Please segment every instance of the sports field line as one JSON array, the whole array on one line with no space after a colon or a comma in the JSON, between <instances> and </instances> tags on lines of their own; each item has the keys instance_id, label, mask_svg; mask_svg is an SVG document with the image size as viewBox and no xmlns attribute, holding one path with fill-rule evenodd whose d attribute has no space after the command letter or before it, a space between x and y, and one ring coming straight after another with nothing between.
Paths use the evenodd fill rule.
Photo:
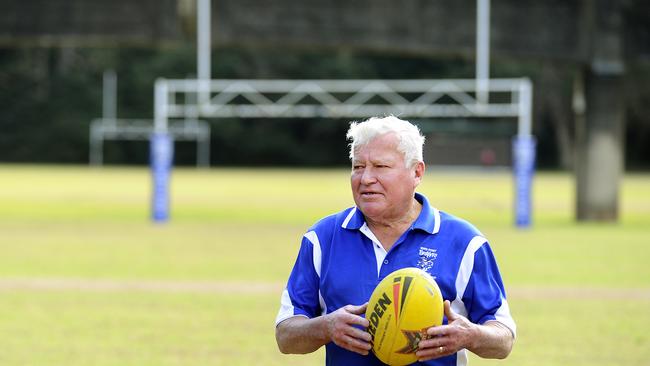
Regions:
<instances>
[{"instance_id":1,"label":"sports field line","mask_svg":"<svg viewBox=\"0 0 650 366\"><path fill-rule=\"evenodd\" d=\"M68 290L94 292L157 292L180 293L251 294L280 293L284 285L279 283L246 281L186 281L134 280L91 279L75 278L10 278L0 279L0 291L15 290L29 290L62 291Z\"/></svg>"},{"instance_id":2,"label":"sports field line","mask_svg":"<svg viewBox=\"0 0 650 366\"><path fill-rule=\"evenodd\" d=\"M276 282L248 281L187 281L155 280L124 280L69 278L0 278L0 291L28 290L33 291L71 291L94 292L150 292L173 293L224 294L280 294L284 287L284 283ZM650 288L626 288L551 286L509 286L508 291L508 297L519 299L538 299L552 297L558 299L625 299L650 300Z\"/></svg>"}]
</instances>

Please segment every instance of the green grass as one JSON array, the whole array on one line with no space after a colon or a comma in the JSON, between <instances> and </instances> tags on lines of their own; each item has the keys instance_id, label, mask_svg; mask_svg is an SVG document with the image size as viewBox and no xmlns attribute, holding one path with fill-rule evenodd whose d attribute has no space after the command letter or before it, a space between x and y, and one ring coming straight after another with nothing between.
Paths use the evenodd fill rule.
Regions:
<instances>
[{"instance_id":1,"label":"green grass","mask_svg":"<svg viewBox=\"0 0 650 366\"><path fill-rule=\"evenodd\" d=\"M291 269L302 234L317 218L351 205L347 170L215 169L211 170L175 169L172 181L172 221L161 226L149 222L150 178L147 169L0 165L0 280L59 279L138 281L257 283L281 286ZM569 174L539 173L534 184L534 226L527 230L516 230L512 224L512 180L508 173L439 172L430 168L420 189L437 207L470 220L487 235L495 251L509 292L511 308L520 329L514 352L506 361L472 359L473 365L595 365L646 364L650 356L650 265L650 174L627 175L621 185L620 222L612 224L576 224L573 220L574 182ZM38 288L28 286L23 288L0 288L0 365L323 365L323 352L302 356L284 356L276 350L272 327L281 294L270 291L253 292L217 291L212 292Z\"/></svg>"},{"instance_id":2,"label":"green grass","mask_svg":"<svg viewBox=\"0 0 650 366\"><path fill-rule=\"evenodd\" d=\"M3 292L0 313L10 315L0 321L0 336L1 342L0 365L82 365L113 366L132 365L256 365L262 360L264 365L303 365L306 359L277 355L274 343L260 337L268 337L277 305L277 295L247 295L231 296L227 294L156 294L135 292L89 293L74 291L15 291L9 294ZM320 355L311 355L312 360Z\"/></svg>"}]
</instances>

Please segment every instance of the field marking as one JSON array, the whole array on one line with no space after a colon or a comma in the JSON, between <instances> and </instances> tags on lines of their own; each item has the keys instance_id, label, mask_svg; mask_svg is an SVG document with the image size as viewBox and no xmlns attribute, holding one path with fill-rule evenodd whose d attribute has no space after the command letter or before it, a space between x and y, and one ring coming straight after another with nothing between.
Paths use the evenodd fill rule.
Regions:
<instances>
[{"instance_id":1,"label":"field marking","mask_svg":"<svg viewBox=\"0 0 650 366\"><path fill-rule=\"evenodd\" d=\"M30 290L35 291L71 291L94 292L148 292L171 293L226 294L281 294L285 283L275 282L249 281L195 281L102 279L64 278L0 278L0 291ZM612 300L621 299L650 300L650 288L569 287L561 286L510 286L507 290L509 299L595 299Z\"/></svg>"},{"instance_id":2,"label":"field marking","mask_svg":"<svg viewBox=\"0 0 650 366\"><path fill-rule=\"evenodd\" d=\"M548 299L571 300L579 300L583 299L588 300L622 300L626 299L631 300L646 300L650 301L650 288L625 288L601 287L554 286L513 286L506 289L507 293L509 299L522 299L527 300Z\"/></svg>"},{"instance_id":3,"label":"field marking","mask_svg":"<svg viewBox=\"0 0 650 366\"><path fill-rule=\"evenodd\" d=\"M134 280L89 279L75 278L10 278L0 279L0 291L14 290L75 291L100 292L154 292L177 293L203 293L226 294L253 294L276 293L280 294L284 286L283 284L270 282L242 281L188 281Z\"/></svg>"}]
</instances>

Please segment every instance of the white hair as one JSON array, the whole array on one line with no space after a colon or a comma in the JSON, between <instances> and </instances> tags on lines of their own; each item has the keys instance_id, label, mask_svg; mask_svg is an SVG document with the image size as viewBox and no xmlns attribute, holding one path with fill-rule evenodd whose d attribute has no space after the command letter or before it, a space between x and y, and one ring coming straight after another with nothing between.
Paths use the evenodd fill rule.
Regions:
<instances>
[{"instance_id":1,"label":"white hair","mask_svg":"<svg viewBox=\"0 0 650 366\"><path fill-rule=\"evenodd\" d=\"M423 147L425 138L421 133L418 127L407 121L398 118L394 116L389 116L385 117L374 117L362 122L353 122L351 123L346 136L350 143L350 150L349 154L350 160L354 160L355 154L358 148L367 144L375 138L388 133L395 133L399 141L397 147L398 151L402 153L407 167L411 167L416 163L423 160Z\"/></svg>"}]
</instances>

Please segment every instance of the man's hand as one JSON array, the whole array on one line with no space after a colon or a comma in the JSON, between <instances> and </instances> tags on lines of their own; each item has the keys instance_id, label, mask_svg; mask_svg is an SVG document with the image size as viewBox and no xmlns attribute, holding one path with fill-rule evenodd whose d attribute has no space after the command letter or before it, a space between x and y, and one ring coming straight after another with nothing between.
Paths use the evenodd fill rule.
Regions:
<instances>
[{"instance_id":1,"label":"man's hand","mask_svg":"<svg viewBox=\"0 0 650 366\"><path fill-rule=\"evenodd\" d=\"M330 339L337 345L350 351L358 353L363 355L367 355L372 347L370 334L356 326L367 328L369 324L369 321L359 315L366 313L367 303L359 306L348 305L341 308L332 313L325 315L326 320L327 334Z\"/></svg>"},{"instance_id":2,"label":"man's hand","mask_svg":"<svg viewBox=\"0 0 650 366\"><path fill-rule=\"evenodd\" d=\"M487 322L483 325L474 324L465 317L452 311L449 300L444 301L444 312L449 324L428 328L426 332L430 339L422 340L416 353L420 362L451 355L463 349L467 349L483 358L505 358L512 351L513 337L509 329L502 324L496 321Z\"/></svg>"},{"instance_id":3,"label":"man's hand","mask_svg":"<svg viewBox=\"0 0 650 366\"><path fill-rule=\"evenodd\" d=\"M444 305L444 312L448 320L448 324L427 329L427 334L429 339L419 342L419 348L416 354L419 361L425 361L453 354L464 348L471 348L471 343L477 332L476 325L472 323L466 318L452 311L449 300L445 300Z\"/></svg>"},{"instance_id":4,"label":"man's hand","mask_svg":"<svg viewBox=\"0 0 650 366\"><path fill-rule=\"evenodd\" d=\"M276 341L281 352L287 354L293 353L304 354L313 352L328 343L333 342L343 348L366 356L371 348L371 336L363 328L368 328L369 322L360 315L364 313L367 307L367 303L359 306L348 305L328 314L310 319L302 316L295 316L285 320L276 326Z\"/></svg>"}]
</instances>

